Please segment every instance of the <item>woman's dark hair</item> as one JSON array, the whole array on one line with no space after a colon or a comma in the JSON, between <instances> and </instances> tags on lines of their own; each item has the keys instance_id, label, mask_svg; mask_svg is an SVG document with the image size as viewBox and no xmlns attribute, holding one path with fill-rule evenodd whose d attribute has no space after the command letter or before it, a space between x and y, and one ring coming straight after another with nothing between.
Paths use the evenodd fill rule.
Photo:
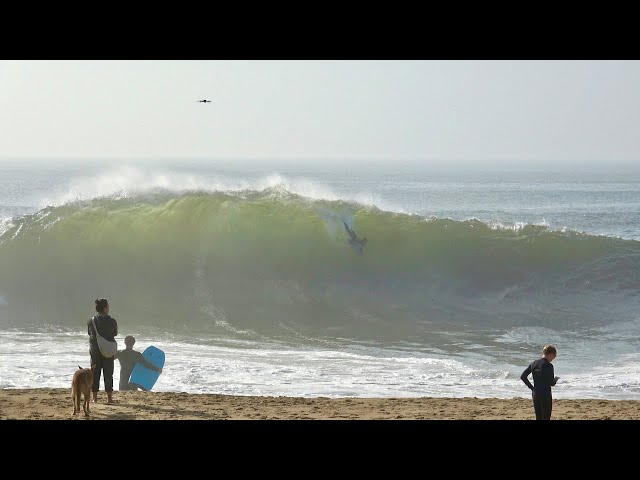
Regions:
<instances>
[{"instance_id":1,"label":"woman's dark hair","mask_svg":"<svg viewBox=\"0 0 640 480\"><path fill-rule=\"evenodd\" d=\"M95 299L96 308L95 306L97 313L102 313L106 306L108 306L108 302L106 298Z\"/></svg>"}]
</instances>

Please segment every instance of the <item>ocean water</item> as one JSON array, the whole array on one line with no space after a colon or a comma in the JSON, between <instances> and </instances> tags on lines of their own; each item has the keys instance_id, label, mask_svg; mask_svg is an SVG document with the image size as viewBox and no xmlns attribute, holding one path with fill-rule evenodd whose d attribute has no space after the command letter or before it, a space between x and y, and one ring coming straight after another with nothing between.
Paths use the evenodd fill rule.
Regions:
<instances>
[{"instance_id":1,"label":"ocean water","mask_svg":"<svg viewBox=\"0 0 640 480\"><path fill-rule=\"evenodd\" d=\"M640 166L480 167L413 162L334 160L182 160L178 161L0 160L0 388L69 387L74 368L89 364L87 328L95 297L107 297L119 326L119 340L134 334L138 351L152 344L166 351L166 364L156 390L247 395L358 397L424 396L529 397L518 376L548 342L557 345L559 354L553 365L561 379L554 391L555 398L640 399ZM361 255L349 246L343 221L369 240Z\"/></svg>"}]
</instances>

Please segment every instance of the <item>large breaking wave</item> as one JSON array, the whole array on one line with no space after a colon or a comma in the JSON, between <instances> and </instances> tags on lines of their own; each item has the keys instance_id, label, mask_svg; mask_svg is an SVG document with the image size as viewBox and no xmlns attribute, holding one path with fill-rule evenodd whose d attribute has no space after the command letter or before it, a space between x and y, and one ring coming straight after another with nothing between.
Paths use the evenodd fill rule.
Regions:
<instances>
[{"instance_id":1,"label":"large breaking wave","mask_svg":"<svg viewBox=\"0 0 640 480\"><path fill-rule=\"evenodd\" d=\"M277 185L257 190L176 192L155 190L128 196L109 195L50 206L0 225L0 322L5 325L52 324L83 326L91 313L94 297L106 296L112 304L112 314L123 324L153 325L169 331L217 331L232 335L263 335L275 337L328 336L382 341L386 339L419 340L441 326L486 328L531 325L572 328L633 319L640 305L640 242L567 231L553 231L544 226L524 225L513 227L491 226L476 220L458 221L391 212L353 201L311 198ZM358 234L369 239L362 256L350 249L342 221L351 222Z\"/></svg>"}]
</instances>

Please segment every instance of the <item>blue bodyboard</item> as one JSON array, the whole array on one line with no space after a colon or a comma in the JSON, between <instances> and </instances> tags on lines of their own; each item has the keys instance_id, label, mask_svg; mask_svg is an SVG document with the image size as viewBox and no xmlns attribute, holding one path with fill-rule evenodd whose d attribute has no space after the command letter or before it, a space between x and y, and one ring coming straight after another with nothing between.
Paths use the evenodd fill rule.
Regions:
<instances>
[{"instance_id":1,"label":"blue bodyboard","mask_svg":"<svg viewBox=\"0 0 640 480\"><path fill-rule=\"evenodd\" d=\"M140 363L136 363L132 371L129 381L130 384L133 384L145 391L150 391L153 387L159 377L160 373L149 369ZM163 351L153 346L148 346L143 353L143 358L153 365L159 368L163 368L165 361L165 355Z\"/></svg>"}]
</instances>

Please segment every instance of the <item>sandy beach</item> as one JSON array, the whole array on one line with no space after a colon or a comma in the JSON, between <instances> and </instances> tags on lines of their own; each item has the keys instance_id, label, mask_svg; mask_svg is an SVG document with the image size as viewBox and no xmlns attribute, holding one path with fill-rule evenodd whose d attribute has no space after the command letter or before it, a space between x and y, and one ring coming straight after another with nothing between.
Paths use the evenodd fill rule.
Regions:
<instances>
[{"instance_id":1,"label":"sandy beach","mask_svg":"<svg viewBox=\"0 0 640 480\"><path fill-rule=\"evenodd\" d=\"M372 419L413 420L422 419L495 420L499 419L534 420L534 415L531 400L523 398L505 399L485 398L343 398L339 399L321 398L265 397L178 393L114 392L115 405L106 405L106 393L100 391L97 403L91 403L91 417L85 417L83 413L74 418L70 389L0 389L0 419L53 419L70 420L74 419L129 420L190 419L207 420L238 419ZM640 402L584 399L570 400L554 400L552 419L591 419L595 420L612 419L640 419Z\"/></svg>"}]
</instances>

